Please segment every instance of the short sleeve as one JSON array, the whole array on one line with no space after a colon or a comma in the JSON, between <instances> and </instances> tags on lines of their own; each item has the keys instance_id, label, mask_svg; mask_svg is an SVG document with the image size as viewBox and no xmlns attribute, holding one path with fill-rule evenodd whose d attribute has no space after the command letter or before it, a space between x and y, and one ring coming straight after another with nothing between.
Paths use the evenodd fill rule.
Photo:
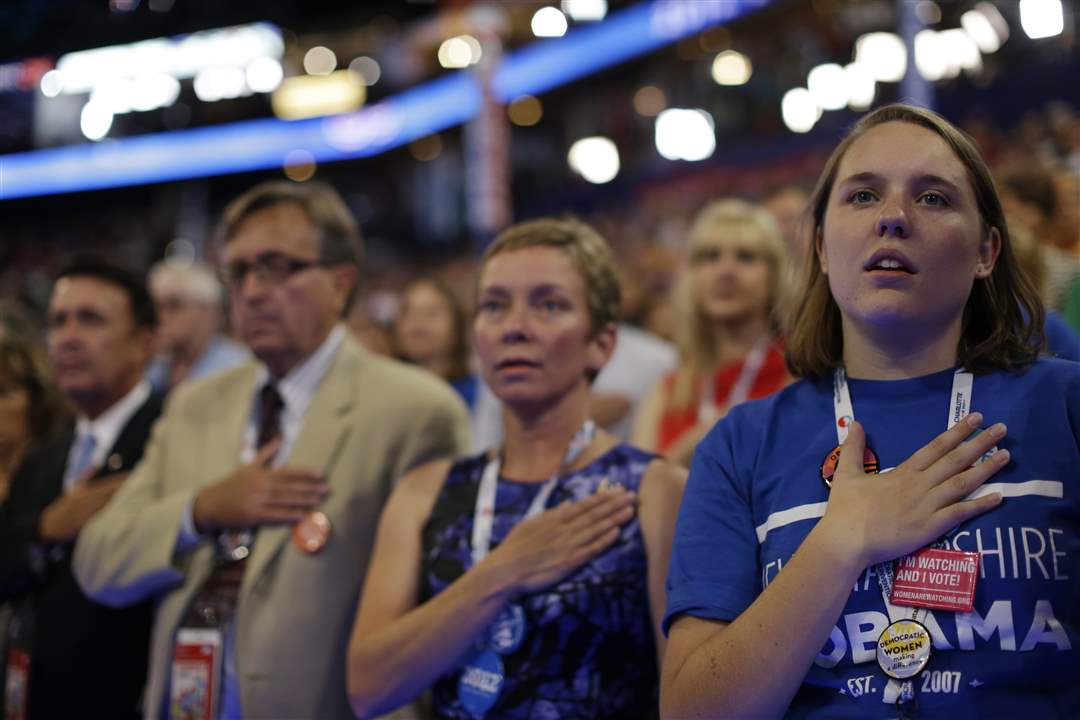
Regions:
<instances>
[{"instance_id":1,"label":"short sleeve","mask_svg":"<svg viewBox=\"0 0 1080 720\"><path fill-rule=\"evenodd\" d=\"M667 583L667 606L662 627L666 634L675 617L684 613L707 619L732 621L750 605L758 593L759 549L751 512L749 478L751 467L738 468L737 461L752 462L754 448L745 446L738 460L733 433L743 415L736 409L720 422L696 448L677 523Z\"/></svg>"}]
</instances>

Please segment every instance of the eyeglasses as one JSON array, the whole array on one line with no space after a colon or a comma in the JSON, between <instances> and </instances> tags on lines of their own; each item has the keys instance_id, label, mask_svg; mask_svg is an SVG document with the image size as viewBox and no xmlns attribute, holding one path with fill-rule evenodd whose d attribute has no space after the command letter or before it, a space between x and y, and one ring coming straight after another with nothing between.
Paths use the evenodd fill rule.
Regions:
<instances>
[{"instance_id":1,"label":"eyeglasses","mask_svg":"<svg viewBox=\"0 0 1080 720\"><path fill-rule=\"evenodd\" d=\"M222 274L222 280L230 289L237 289L242 286L249 272L253 272L260 282L268 284L281 284L294 275L312 267L324 265L320 260L304 260L277 253L268 253L257 257L254 261L235 261L227 264L224 268Z\"/></svg>"}]
</instances>

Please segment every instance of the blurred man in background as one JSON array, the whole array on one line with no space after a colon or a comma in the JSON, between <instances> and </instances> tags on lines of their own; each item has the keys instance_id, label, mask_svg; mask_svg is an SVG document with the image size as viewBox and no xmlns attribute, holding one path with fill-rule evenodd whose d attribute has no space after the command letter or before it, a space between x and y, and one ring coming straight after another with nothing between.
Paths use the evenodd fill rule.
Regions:
<instances>
[{"instance_id":1,"label":"blurred man in background","mask_svg":"<svg viewBox=\"0 0 1080 720\"><path fill-rule=\"evenodd\" d=\"M157 310L158 326L155 344L156 354L148 372L148 379L157 391L165 393L183 380L199 378L244 362L250 356L244 347L224 334L223 289L213 271L203 263L183 258L172 258L156 263L149 272L149 287Z\"/></svg>"},{"instance_id":2,"label":"blurred man in background","mask_svg":"<svg viewBox=\"0 0 1080 720\"><path fill-rule=\"evenodd\" d=\"M80 536L74 563L80 584L97 600L120 606L150 598L158 599L144 709L147 717L281 718L352 719L345 688L345 649L379 514L394 481L420 463L464 452L467 446L466 410L448 386L423 371L366 352L349 335L340 319L353 293L359 270L359 230L337 192L319 183L270 182L254 188L228 205L221 225L222 255L237 330L255 361L177 389L132 480Z\"/></svg>"},{"instance_id":3,"label":"blurred man in background","mask_svg":"<svg viewBox=\"0 0 1080 720\"><path fill-rule=\"evenodd\" d=\"M29 451L14 476L8 501L0 509L0 600L16 600L17 607L9 629L5 704L8 718L139 718L139 700L145 679L152 608L148 601L118 611L88 599L77 585L71 571L71 550L84 525L106 504L141 457L152 424L161 411L161 402L143 378L151 352L155 322L154 307L142 282L133 275L104 264L85 262L69 267L56 281L48 307L48 353L58 386L78 412L76 426Z\"/></svg>"}]
</instances>

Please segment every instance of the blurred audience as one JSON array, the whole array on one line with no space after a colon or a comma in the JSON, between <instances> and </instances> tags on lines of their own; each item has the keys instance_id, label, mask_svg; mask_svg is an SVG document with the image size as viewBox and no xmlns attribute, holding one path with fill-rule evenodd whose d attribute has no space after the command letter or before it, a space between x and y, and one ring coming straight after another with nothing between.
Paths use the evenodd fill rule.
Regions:
<instances>
[{"instance_id":1,"label":"blurred audience","mask_svg":"<svg viewBox=\"0 0 1080 720\"><path fill-rule=\"evenodd\" d=\"M1047 273L1044 256L1045 247L1035 239L1033 234L1026 224L1007 216L1007 221L1011 238L1011 247L1018 265L1031 284L1034 291L1041 299L1043 295ZM1047 307L1043 334L1047 352L1053 356L1080 362L1080 335L1070 325L1062 314Z\"/></svg>"},{"instance_id":2,"label":"blurred audience","mask_svg":"<svg viewBox=\"0 0 1080 720\"><path fill-rule=\"evenodd\" d=\"M0 299L0 337L5 337L11 335L22 337L36 343L42 341L40 324L24 304L13 299Z\"/></svg>"},{"instance_id":3,"label":"blurred audience","mask_svg":"<svg viewBox=\"0 0 1080 720\"><path fill-rule=\"evenodd\" d=\"M214 272L204 263L183 258L171 258L159 262L152 267L148 276L149 288L158 313L158 325L155 341L156 354L146 375L156 391L165 393L185 379L196 379L240 364L249 357L247 350L222 332L224 320L222 287Z\"/></svg>"},{"instance_id":4,"label":"blurred audience","mask_svg":"<svg viewBox=\"0 0 1080 720\"><path fill-rule=\"evenodd\" d=\"M1032 164L1007 168L999 173L999 192L1006 215L1011 223L1022 223L1042 247L1044 278L1041 296L1049 309L1060 310L1064 304L1065 296L1080 270L1080 260L1074 252L1075 237L1068 243L1059 238L1060 227L1058 195L1052 174L1040 166Z\"/></svg>"},{"instance_id":5,"label":"blurred audience","mask_svg":"<svg viewBox=\"0 0 1080 720\"><path fill-rule=\"evenodd\" d=\"M773 216L787 245L789 262L788 271L793 280L802 277L801 269L812 253L808 207L810 196L808 191L801 184L784 184L765 193L761 200L761 206Z\"/></svg>"},{"instance_id":6,"label":"blurred audience","mask_svg":"<svg viewBox=\"0 0 1080 720\"><path fill-rule=\"evenodd\" d=\"M468 366L470 355L466 312L447 285L435 276L426 276L412 280L402 291L400 311L394 325L394 342L400 358L425 369L449 383L470 409L474 406L477 393L478 379Z\"/></svg>"},{"instance_id":7,"label":"blurred audience","mask_svg":"<svg viewBox=\"0 0 1080 720\"><path fill-rule=\"evenodd\" d=\"M700 211L689 231L688 265L678 288L680 366L654 385L636 420L632 441L641 447L657 450L680 464L688 465L695 445L714 423L737 403L770 394L788 382L774 311L779 307L782 284L786 276L787 249L773 218L761 208L743 201L729 199L711 202Z\"/></svg>"},{"instance_id":8,"label":"blurred audience","mask_svg":"<svg viewBox=\"0 0 1080 720\"><path fill-rule=\"evenodd\" d=\"M357 296L352 303L345 317L346 326L356 340L366 349L374 353L389 357L394 355L394 345L392 331L385 322L380 319L370 306L378 304L378 298L370 298Z\"/></svg>"}]
</instances>

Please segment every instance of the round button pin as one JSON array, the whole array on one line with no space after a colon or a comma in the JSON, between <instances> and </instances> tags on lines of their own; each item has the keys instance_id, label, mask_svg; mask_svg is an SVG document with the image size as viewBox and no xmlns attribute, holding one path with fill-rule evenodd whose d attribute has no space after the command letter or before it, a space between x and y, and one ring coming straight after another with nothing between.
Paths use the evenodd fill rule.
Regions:
<instances>
[{"instance_id":1,"label":"round button pin","mask_svg":"<svg viewBox=\"0 0 1080 720\"><path fill-rule=\"evenodd\" d=\"M331 533L331 524L326 515L320 511L315 511L307 515L301 522L294 526L293 535L293 542L302 551L310 554L315 553L322 549L327 542Z\"/></svg>"},{"instance_id":2,"label":"round button pin","mask_svg":"<svg viewBox=\"0 0 1080 720\"><path fill-rule=\"evenodd\" d=\"M897 680L906 680L916 675L924 669L929 662L932 650L931 636L924 625L914 620L904 619L891 623L879 636L876 646L876 659L885 674Z\"/></svg>"},{"instance_id":3,"label":"round button pin","mask_svg":"<svg viewBox=\"0 0 1080 720\"><path fill-rule=\"evenodd\" d=\"M821 476L827 487L831 487L831 482L837 468L842 447L837 446L826 456L821 465ZM868 446L864 448L863 471L868 474L877 473L880 468L879 462L874 452Z\"/></svg>"}]
</instances>

